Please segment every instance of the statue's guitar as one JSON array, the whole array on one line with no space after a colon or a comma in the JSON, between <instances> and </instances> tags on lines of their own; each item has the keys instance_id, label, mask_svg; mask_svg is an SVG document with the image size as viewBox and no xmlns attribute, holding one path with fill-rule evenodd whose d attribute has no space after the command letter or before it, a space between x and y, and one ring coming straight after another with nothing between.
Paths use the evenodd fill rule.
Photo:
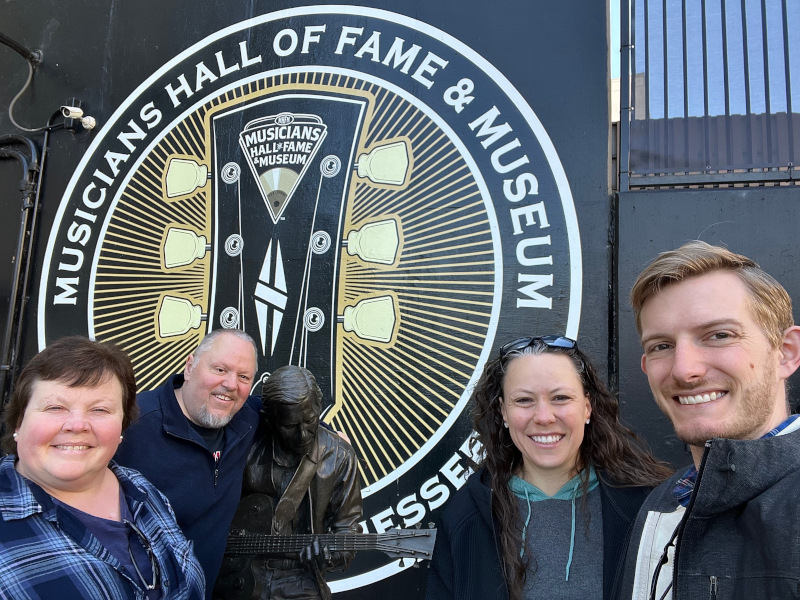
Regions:
<instances>
[{"instance_id":1,"label":"statue's guitar","mask_svg":"<svg viewBox=\"0 0 800 600\"><path fill-rule=\"evenodd\" d=\"M274 535L262 532L271 530L272 502L268 496L254 493L241 501L230 530L225 552L225 560L214 589L214 600L256 600L261 597L264 583L259 575L263 570L262 562L265 555L296 556L316 539L321 547L326 547L331 551L379 551L393 558L423 560L431 560L437 529L394 529L380 534L358 533Z\"/></svg>"},{"instance_id":2,"label":"statue's guitar","mask_svg":"<svg viewBox=\"0 0 800 600\"><path fill-rule=\"evenodd\" d=\"M381 534L362 534L352 533L330 534L300 534L283 536L258 533L251 533L246 530L232 530L228 538L225 554L231 556L298 553L318 539L320 547L326 547L331 551L355 551L378 550L394 558L430 559L435 541L436 529L394 529Z\"/></svg>"}]
</instances>

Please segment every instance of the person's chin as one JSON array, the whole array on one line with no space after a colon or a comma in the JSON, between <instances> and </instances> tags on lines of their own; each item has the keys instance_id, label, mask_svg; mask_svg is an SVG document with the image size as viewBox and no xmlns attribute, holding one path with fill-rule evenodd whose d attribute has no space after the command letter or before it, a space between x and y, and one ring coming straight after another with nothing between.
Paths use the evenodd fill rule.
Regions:
<instances>
[{"instance_id":1,"label":"person's chin","mask_svg":"<svg viewBox=\"0 0 800 600\"><path fill-rule=\"evenodd\" d=\"M221 414L207 413L202 416L201 421L201 426L211 429L219 429L225 427L232 419L232 415L227 413Z\"/></svg>"},{"instance_id":2,"label":"person's chin","mask_svg":"<svg viewBox=\"0 0 800 600\"><path fill-rule=\"evenodd\" d=\"M314 442L312 442L298 449L298 453L301 454L307 454L311 452L314 446Z\"/></svg>"},{"instance_id":3,"label":"person's chin","mask_svg":"<svg viewBox=\"0 0 800 600\"><path fill-rule=\"evenodd\" d=\"M707 440L719 437L728 437L724 431L717 425L694 423L682 426L676 426L676 436L683 442L692 446L704 446Z\"/></svg>"}]
</instances>

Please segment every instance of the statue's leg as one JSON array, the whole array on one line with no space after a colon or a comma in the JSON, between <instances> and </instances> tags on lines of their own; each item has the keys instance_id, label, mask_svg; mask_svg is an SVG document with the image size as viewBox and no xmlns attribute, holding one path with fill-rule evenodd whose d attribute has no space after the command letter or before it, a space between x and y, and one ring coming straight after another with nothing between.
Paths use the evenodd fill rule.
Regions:
<instances>
[{"instance_id":1,"label":"statue's leg","mask_svg":"<svg viewBox=\"0 0 800 600\"><path fill-rule=\"evenodd\" d=\"M289 570L275 570L271 579L271 593L270 600L324 600L322 596L313 575L304 569L291 569Z\"/></svg>"}]
</instances>

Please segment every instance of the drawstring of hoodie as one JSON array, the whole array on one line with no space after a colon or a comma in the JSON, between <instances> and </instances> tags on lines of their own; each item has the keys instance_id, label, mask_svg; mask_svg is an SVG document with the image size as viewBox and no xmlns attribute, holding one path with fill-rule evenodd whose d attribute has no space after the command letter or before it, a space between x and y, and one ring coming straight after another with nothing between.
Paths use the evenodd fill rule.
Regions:
<instances>
[{"instance_id":1,"label":"drawstring of hoodie","mask_svg":"<svg viewBox=\"0 0 800 600\"><path fill-rule=\"evenodd\" d=\"M526 501L528 510L522 532L522 546L520 552L520 557L524 557L527 530L532 514L532 502L547 500L569 500L571 505L571 531L568 558L566 566L565 581L569 581L569 575L573 557L576 526L576 500L580 495L580 473L564 485L552 496L547 495L535 486L516 476L512 476L509 485L512 492L518 497ZM599 484L594 468L589 466L589 481L588 492L594 490Z\"/></svg>"},{"instance_id":2,"label":"drawstring of hoodie","mask_svg":"<svg viewBox=\"0 0 800 600\"><path fill-rule=\"evenodd\" d=\"M576 521L575 515L576 511L576 498L579 486L579 479L575 477L574 482L573 491L571 501L571 531L570 546L566 568L566 572L565 581L569 581L569 576L570 568L572 563L575 537Z\"/></svg>"},{"instance_id":3,"label":"drawstring of hoodie","mask_svg":"<svg viewBox=\"0 0 800 600\"><path fill-rule=\"evenodd\" d=\"M520 557L521 559L524 555L527 530L529 523L531 515L531 503L529 495L527 486L523 488L525 494L525 498L527 502L528 509L528 513L525 522L522 533L522 541L520 553Z\"/></svg>"}]
</instances>

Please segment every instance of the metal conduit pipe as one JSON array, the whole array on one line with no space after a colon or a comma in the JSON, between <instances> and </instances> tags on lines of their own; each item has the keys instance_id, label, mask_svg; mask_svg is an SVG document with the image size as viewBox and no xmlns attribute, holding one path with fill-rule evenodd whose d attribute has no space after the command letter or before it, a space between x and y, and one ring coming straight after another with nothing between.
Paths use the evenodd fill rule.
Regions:
<instances>
[{"instance_id":1,"label":"metal conduit pipe","mask_svg":"<svg viewBox=\"0 0 800 600\"><path fill-rule=\"evenodd\" d=\"M13 49L29 62L35 66L42 62L43 55L41 51L32 51L0 32L0 43L1 43Z\"/></svg>"},{"instance_id":2,"label":"metal conduit pipe","mask_svg":"<svg viewBox=\"0 0 800 600\"><path fill-rule=\"evenodd\" d=\"M49 138L51 133L52 119L58 115L58 110L49 121L45 130L40 161L37 169L36 186L31 201L32 205L29 211L30 219L28 225L27 245L24 250L25 258L21 275L21 284L19 307L13 327L14 334L11 355L13 359L12 368L9 372L9 382L4 388L0 388L0 407L4 407L13 387L15 381L23 336L23 327L25 316L25 312L29 298L29 292L30 278L33 267L33 260L37 229L44 169L48 152ZM22 231L22 223L19 230Z\"/></svg>"},{"instance_id":3,"label":"metal conduit pipe","mask_svg":"<svg viewBox=\"0 0 800 600\"><path fill-rule=\"evenodd\" d=\"M22 192L22 203L20 217L20 225L14 259L14 270L0 361L0 405L5 406L16 371L22 332L22 319L27 301L27 287L31 266L33 234L38 208L38 193L41 185L40 166L38 159L38 151L34 142L28 138L18 135L0 136L0 158L11 158L16 160L22 165L23 175L18 189ZM26 145L29 156L9 145Z\"/></svg>"}]
</instances>

